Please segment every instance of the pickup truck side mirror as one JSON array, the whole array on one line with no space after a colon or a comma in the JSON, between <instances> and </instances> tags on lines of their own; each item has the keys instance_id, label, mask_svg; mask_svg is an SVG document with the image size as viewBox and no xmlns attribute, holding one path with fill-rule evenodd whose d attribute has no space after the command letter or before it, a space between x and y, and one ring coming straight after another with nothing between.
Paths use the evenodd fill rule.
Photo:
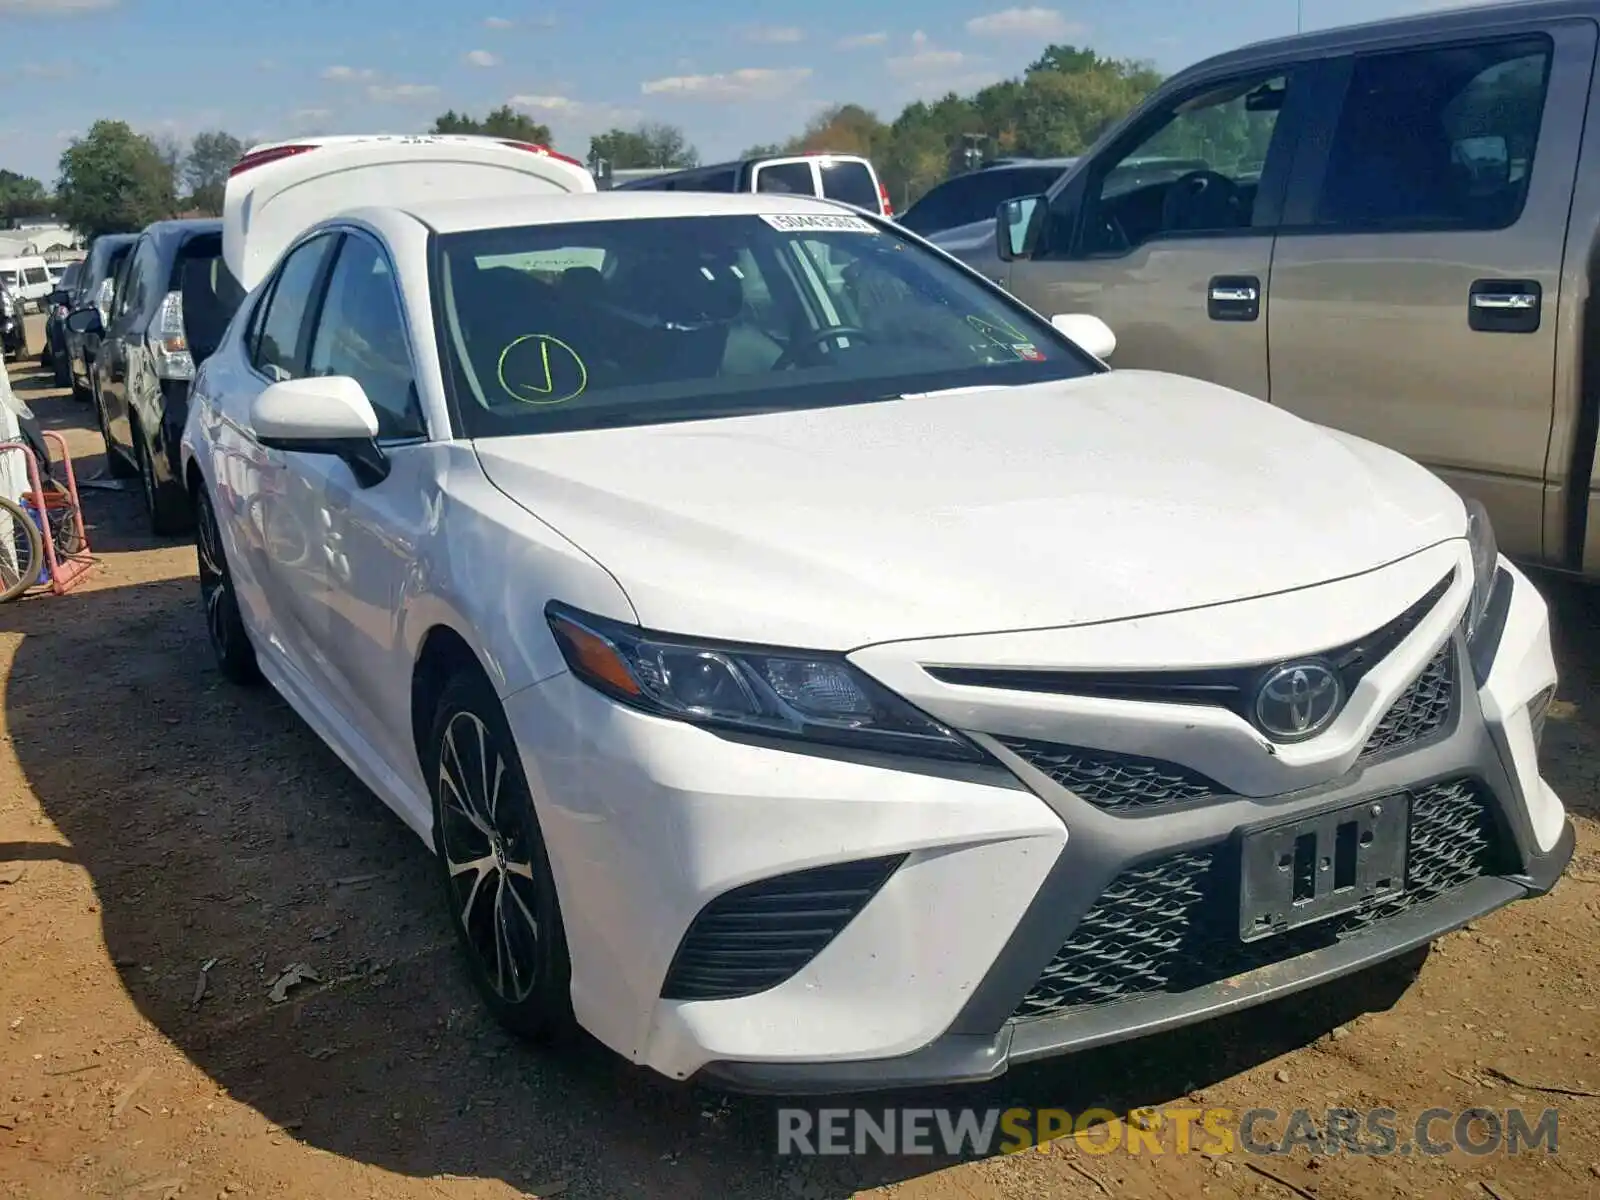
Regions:
<instances>
[{"instance_id":1,"label":"pickup truck side mirror","mask_svg":"<svg viewBox=\"0 0 1600 1200\"><path fill-rule=\"evenodd\" d=\"M996 214L996 246L1001 261L1030 258L1037 245L1043 216L1048 209L1043 195L1033 195L1008 200L1000 205Z\"/></svg>"}]
</instances>

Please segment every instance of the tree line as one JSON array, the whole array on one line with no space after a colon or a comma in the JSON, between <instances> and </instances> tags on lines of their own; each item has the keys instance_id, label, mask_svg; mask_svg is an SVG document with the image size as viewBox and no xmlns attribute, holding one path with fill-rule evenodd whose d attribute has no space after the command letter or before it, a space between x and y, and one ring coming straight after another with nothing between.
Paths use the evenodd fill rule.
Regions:
<instances>
[{"instance_id":1,"label":"tree line","mask_svg":"<svg viewBox=\"0 0 1600 1200\"><path fill-rule=\"evenodd\" d=\"M748 148L743 155L830 151L871 157L896 206L902 210L931 186L980 157L1055 157L1079 153L1152 91L1163 78L1149 63L1105 57L1070 45L1051 45L1020 75L963 96L952 92L935 101L910 103L889 123L856 103L828 108L787 140ZM222 130L203 132L186 144L137 132L126 121L97 120L83 137L74 139L62 154L54 195L39 181L0 169L0 218L53 214L86 237L138 230L151 221L180 214L219 215L228 171L245 148L238 138ZM632 129L614 128L591 137L587 157L591 166L604 159L613 170L698 166L701 156L677 126L649 121ZM429 133L475 133L540 144L551 142L550 127L506 105L478 117L450 110L436 117ZM1224 143L1244 132L1219 127L1207 135Z\"/></svg>"}]
</instances>

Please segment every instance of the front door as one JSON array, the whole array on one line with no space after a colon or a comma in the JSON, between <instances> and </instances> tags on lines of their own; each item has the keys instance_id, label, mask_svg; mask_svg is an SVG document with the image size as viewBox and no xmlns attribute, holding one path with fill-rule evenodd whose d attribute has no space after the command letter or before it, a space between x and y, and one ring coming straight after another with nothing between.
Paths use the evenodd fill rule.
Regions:
<instances>
[{"instance_id":1,"label":"front door","mask_svg":"<svg viewBox=\"0 0 1600 1200\"><path fill-rule=\"evenodd\" d=\"M1475 42L1399 47L1342 60L1290 188L1272 272L1270 353L1273 403L1319 423L1354 433L1412 456L1488 507L1503 551L1536 559L1559 553L1559 535L1547 546L1544 516L1560 496L1546 497L1546 452L1551 443L1556 339L1561 325L1576 328L1559 293L1567 225L1595 51L1595 26L1587 20L1517 31L1515 25Z\"/></svg>"},{"instance_id":2,"label":"front door","mask_svg":"<svg viewBox=\"0 0 1600 1200\"><path fill-rule=\"evenodd\" d=\"M1018 298L1045 316L1086 311L1104 319L1117 336L1116 365L1200 377L1267 400L1270 396L1267 353L1268 298L1278 213L1306 73L1280 70L1274 73L1212 79L1172 96L1143 117L1052 193L1040 243L1030 258L1012 261L1005 283Z\"/></svg>"},{"instance_id":3,"label":"front door","mask_svg":"<svg viewBox=\"0 0 1600 1200\"><path fill-rule=\"evenodd\" d=\"M129 419L128 399L129 340L142 334L138 326L148 279L152 276L156 257L153 238L142 237L124 260L116 277L109 312L97 358L98 400L108 441L107 452L112 453L112 442L132 460L135 452Z\"/></svg>"}]
</instances>

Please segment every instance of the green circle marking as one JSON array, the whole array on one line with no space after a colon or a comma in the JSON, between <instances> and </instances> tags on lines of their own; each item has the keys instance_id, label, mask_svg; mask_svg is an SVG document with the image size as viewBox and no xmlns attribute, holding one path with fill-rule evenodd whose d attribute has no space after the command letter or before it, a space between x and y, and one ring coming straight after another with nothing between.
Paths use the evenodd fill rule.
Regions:
<instances>
[{"instance_id":1,"label":"green circle marking","mask_svg":"<svg viewBox=\"0 0 1600 1200\"><path fill-rule=\"evenodd\" d=\"M521 336L510 343L501 351L497 364L497 380L506 394L521 403L540 406L550 406L567 402L582 394L587 385L587 369L582 359L570 345L552 335L537 333ZM506 363L513 352L528 345L528 353L538 354L538 365L532 373L534 379L542 378L543 386L533 381L512 386L506 379ZM570 360L577 373L576 386L560 392L555 379L552 361L552 347L556 351L557 361L562 356Z\"/></svg>"}]
</instances>

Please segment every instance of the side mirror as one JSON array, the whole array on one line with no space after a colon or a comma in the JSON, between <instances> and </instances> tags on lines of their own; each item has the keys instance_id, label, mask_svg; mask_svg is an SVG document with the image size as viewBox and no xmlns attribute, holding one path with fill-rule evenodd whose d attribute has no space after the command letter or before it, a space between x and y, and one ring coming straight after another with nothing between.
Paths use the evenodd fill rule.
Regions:
<instances>
[{"instance_id":1,"label":"side mirror","mask_svg":"<svg viewBox=\"0 0 1600 1200\"><path fill-rule=\"evenodd\" d=\"M1101 319L1091 314L1059 314L1052 317L1051 322L1054 328L1075 343L1086 352L1103 361L1109 359L1116 347L1116 338L1110 327Z\"/></svg>"},{"instance_id":2,"label":"side mirror","mask_svg":"<svg viewBox=\"0 0 1600 1200\"><path fill-rule=\"evenodd\" d=\"M65 324L70 331L81 335L102 332L101 318L98 309L91 307L85 307L71 312L66 319Z\"/></svg>"},{"instance_id":3,"label":"side mirror","mask_svg":"<svg viewBox=\"0 0 1600 1200\"><path fill-rule=\"evenodd\" d=\"M388 477L389 461L376 441L379 426L375 410L360 383L347 376L315 376L274 383L258 394L251 407L251 425L257 441L265 447L282 451L337 456L348 464L362 487L371 487Z\"/></svg>"},{"instance_id":4,"label":"side mirror","mask_svg":"<svg viewBox=\"0 0 1600 1200\"><path fill-rule=\"evenodd\" d=\"M1000 205L996 214L996 246L1001 261L1030 258L1036 246L1042 214L1046 211L1045 199L1041 194L1008 200Z\"/></svg>"}]
</instances>

